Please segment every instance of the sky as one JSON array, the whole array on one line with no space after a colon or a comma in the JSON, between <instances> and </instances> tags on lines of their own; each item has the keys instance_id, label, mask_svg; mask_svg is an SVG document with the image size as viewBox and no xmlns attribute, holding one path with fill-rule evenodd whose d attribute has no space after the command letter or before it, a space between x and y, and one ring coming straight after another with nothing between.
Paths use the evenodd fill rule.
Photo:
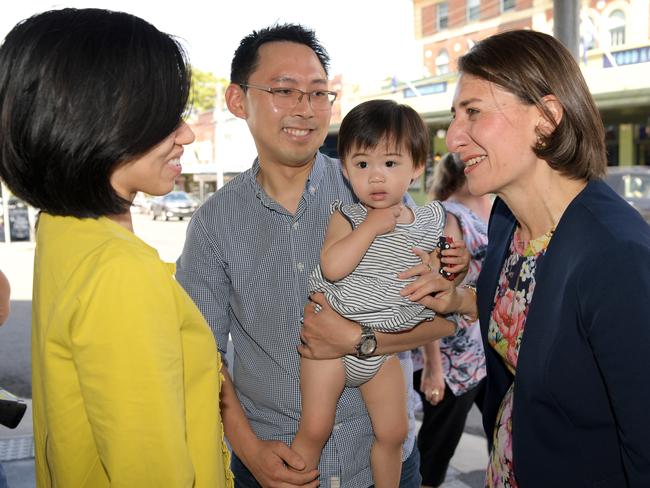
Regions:
<instances>
[{"instance_id":1,"label":"sky","mask_svg":"<svg viewBox=\"0 0 650 488\"><path fill-rule=\"evenodd\" d=\"M4 37L17 22L36 13L54 8L71 7L95 7L128 12L143 18L163 31L181 38L195 67L228 79L230 59L240 39L255 29L277 22L291 22L300 23L313 29L331 56L330 75L343 74L346 82L373 82L394 76L405 81L421 78L421 51L414 39L412 0L330 0L319 2L307 0L180 0L173 1L119 0L56 1L52 0L10 0L0 3L0 37Z\"/></svg>"}]
</instances>

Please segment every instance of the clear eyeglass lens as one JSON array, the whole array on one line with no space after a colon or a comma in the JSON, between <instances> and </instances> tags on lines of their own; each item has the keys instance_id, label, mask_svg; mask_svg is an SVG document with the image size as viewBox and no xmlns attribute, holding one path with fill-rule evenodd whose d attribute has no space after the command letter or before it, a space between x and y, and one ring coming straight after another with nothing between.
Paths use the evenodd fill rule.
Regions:
<instances>
[{"instance_id":1,"label":"clear eyeglass lens","mask_svg":"<svg viewBox=\"0 0 650 488\"><path fill-rule=\"evenodd\" d=\"M301 97L305 96L309 97L312 109L321 110L329 109L335 98L334 94L323 91L314 91L310 93L304 93L296 89L283 89L281 90L274 90L272 93L276 103L280 107L287 108L291 108L301 101Z\"/></svg>"}]
</instances>

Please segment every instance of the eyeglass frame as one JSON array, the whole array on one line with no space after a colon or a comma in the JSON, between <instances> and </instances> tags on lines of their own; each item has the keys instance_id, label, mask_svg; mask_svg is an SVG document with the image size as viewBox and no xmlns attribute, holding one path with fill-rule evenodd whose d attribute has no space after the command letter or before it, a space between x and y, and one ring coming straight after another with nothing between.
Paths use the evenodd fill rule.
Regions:
<instances>
[{"instance_id":1,"label":"eyeglass frame","mask_svg":"<svg viewBox=\"0 0 650 488\"><path fill-rule=\"evenodd\" d=\"M308 92L306 92L297 88L287 87L270 87L247 83L235 83L243 88L251 88L260 90L275 95L280 90L287 90L293 92L299 92L300 94L294 106L298 105L302 100L305 95L307 95L307 99L309 104L313 110L328 110L326 109L314 109L311 100L312 95L317 92L323 92L328 94L329 109L331 107L338 96L337 92L326 90L315 90ZM333 99L329 101L329 95L334 96Z\"/></svg>"}]
</instances>

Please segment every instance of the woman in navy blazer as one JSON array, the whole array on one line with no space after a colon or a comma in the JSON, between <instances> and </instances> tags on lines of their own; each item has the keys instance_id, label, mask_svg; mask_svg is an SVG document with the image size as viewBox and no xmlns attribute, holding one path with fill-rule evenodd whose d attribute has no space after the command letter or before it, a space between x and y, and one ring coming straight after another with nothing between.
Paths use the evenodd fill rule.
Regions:
<instances>
[{"instance_id":1,"label":"woman in navy blazer","mask_svg":"<svg viewBox=\"0 0 650 488\"><path fill-rule=\"evenodd\" d=\"M486 486L553 487L650 487L650 229L637 212L599 179L607 171L602 121L578 66L568 51L553 37L532 31L509 31L485 39L459 60L460 75L452 107L453 119L447 135L447 146L465 162L469 189L474 194L496 193L489 228L489 244L478 286L478 307L487 360L487 380L483 419L491 450ZM459 288L422 299L433 309L473 314L478 310L472 290Z\"/></svg>"}]
</instances>

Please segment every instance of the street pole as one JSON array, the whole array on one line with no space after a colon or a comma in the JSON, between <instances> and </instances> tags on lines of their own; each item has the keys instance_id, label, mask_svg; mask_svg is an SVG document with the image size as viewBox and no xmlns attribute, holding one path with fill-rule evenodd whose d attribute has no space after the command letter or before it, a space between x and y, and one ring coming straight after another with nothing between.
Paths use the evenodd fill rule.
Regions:
<instances>
[{"instance_id":1,"label":"street pole","mask_svg":"<svg viewBox=\"0 0 650 488\"><path fill-rule=\"evenodd\" d=\"M579 22L580 0L553 0L553 7L554 29L554 37L563 43L572 54L575 59L579 60Z\"/></svg>"}]
</instances>

